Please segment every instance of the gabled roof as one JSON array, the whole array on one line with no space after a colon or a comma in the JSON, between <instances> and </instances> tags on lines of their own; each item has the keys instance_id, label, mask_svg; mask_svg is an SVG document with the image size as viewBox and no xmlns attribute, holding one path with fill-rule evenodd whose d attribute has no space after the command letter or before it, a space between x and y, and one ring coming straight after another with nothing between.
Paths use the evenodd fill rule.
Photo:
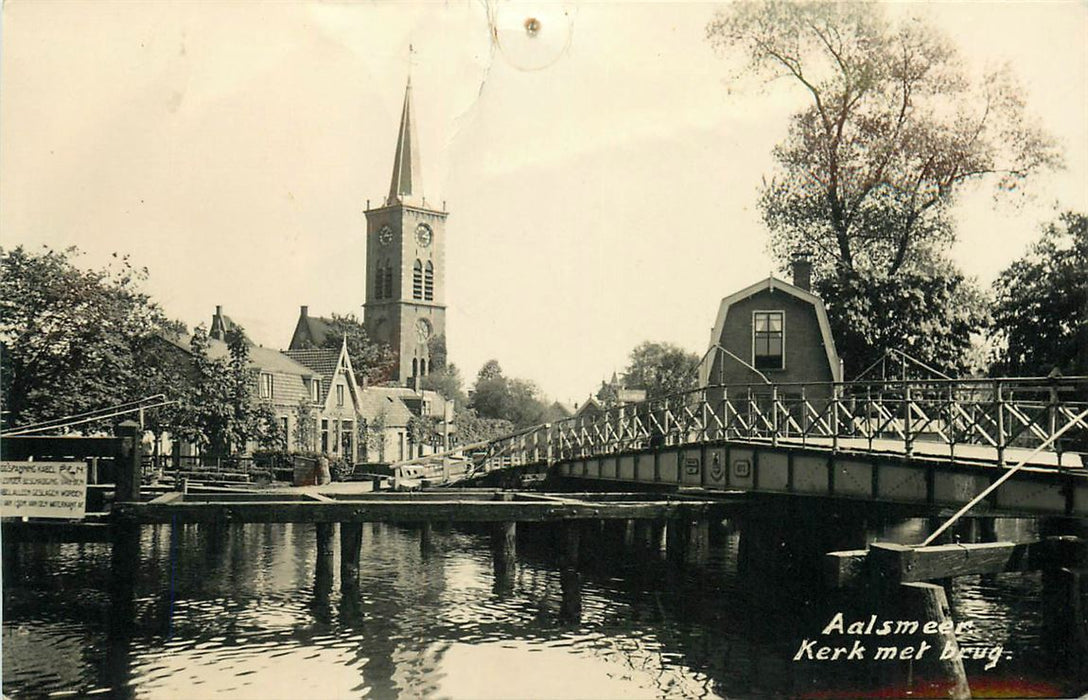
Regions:
<instances>
[{"instance_id":1,"label":"gabled roof","mask_svg":"<svg viewBox=\"0 0 1088 700\"><path fill-rule=\"evenodd\" d=\"M332 330L332 320L327 318L310 316L304 311L299 318L289 346L290 351L322 346Z\"/></svg>"},{"instance_id":2,"label":"gabled roof","mask_svg":"<svg viewBox=\"0 0 1088 700\"><path fill-rule=\"evenodd\" d=\"M365 418L374 418L384 413L386 427L398 427L407 426L410 420L414 415L401 399L396 389L384 387L368 387L360 392L360 401L359 412Z\"/></svg>"},{"instance_id":3,"label":"gabled roof","mask_svg":"<svg viewBox=\"0 0 1088 700\"><path fill-rule=\"evenodd\" d=\"M757 293L765 291L780 291L812 305L815 310L833 381L839 382L843 381L841 361L838 356L830 328L825 306L821 298L794 285L770 276L722 299L711 335L709 348L713 349L719 342L729 309L732 305ZM701 363L699 370L700 385L707 385L715 353L708 351Z\"/></svg>"},{"instance_id":4,"label":"gabled roof","mask_svg":"<svg viewBox=\"0 0 1088 700\"><path fill-rule=\"evenodd\" d=\"M297 375L301 377L314 377L314 371L288 357L279 351L254 345L249 345L249 364L263 371ZM213 338L208 338L208 355L212 358L229 358L230 354L228 345L224 342Z\"/></svg>"},{"instance_id":5,"label":"gabled roof","mask_svg":"<svg viewBox=\"0 0 1088 700\"><path fill-rule=\"evenodd\" d=\"M600 401L595 396L590 395L585 402L580 405L571 417L574 418L581 416L592 408L595 412L600 412L604 410Z\"/></svg>"},{"instance_id":6,"label":"gabled roof","mask_svg":"<svg viewBox=\"0 0 1088 700\"><path fill-rule=\"evenodd\" d=\"M333 378L339 363L340 351L327 348L309 348L311 349L289 350L282 352L286 356L310 369L317 375L326 380Z\"/></svg>"}]
</instances>

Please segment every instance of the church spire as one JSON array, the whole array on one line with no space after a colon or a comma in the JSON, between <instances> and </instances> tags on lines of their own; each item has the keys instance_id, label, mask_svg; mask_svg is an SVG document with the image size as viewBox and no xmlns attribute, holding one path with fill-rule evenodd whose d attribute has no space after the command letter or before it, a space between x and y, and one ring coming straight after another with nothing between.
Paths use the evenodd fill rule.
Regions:
<instances>
[{"instance_id":1,"label":"church spire","mask_svg":"<svg viewBox=\"0 0 1088 700\"><path fill-rule=\"evenodd\" d=\"M421 172L416 132L411 107L411 76L409 75L406 87L397 143L391 183L387 204L395 204L422 195Z\"/></svg>"}]
</instances>

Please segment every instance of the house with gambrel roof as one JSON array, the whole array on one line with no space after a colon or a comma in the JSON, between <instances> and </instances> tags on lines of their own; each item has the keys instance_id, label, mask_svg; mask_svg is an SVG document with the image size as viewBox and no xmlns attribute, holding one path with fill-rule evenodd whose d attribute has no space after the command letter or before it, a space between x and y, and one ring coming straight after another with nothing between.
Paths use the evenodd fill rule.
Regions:
<instances>
[{"instance_id":1,"label":"house with gambrel roof","mask_svg":"<svg viewBox=\"0 0 1088 700\"><path fill-rule=\"evenodd\" d=\"M837 353L823 300L811 291L811 264L804 257L793 261L793 284L771 276L722 298L711 334L709 347L699 368L700 385L742 385L758 392L771 385L789 385L791 391L798 391L801 384L809 384L808 395L828 394L831 382L842 382L842 363Z\"/></svg>"}]
</instances>

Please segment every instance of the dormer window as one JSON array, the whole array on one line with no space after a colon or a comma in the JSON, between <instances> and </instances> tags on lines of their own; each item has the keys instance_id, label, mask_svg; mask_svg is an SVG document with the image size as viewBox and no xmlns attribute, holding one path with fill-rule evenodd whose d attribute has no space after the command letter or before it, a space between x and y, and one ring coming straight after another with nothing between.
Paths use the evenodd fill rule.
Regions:
<instances>
[{"instance_id":1,"label":"dormer window","mask_svg":"<svg viewBox=\"0 0 1088 700\"><path fill-rule=\"evenodd\" d=\"M311 400L315 402L320 401L320 380L316 379L312 379L310 383L310 392Z\"/></svg>"},{"instance_id":2,"label":"dormer window","mask_svg":"<svg viewBox=\"0 0 1088 700\"><path fill-rule=\"evenodd\" d=\"M759 370L779 370L784 369L784 324L783 311L758 311L753 313L753 366Z\"/></svg>"}]
</instances>

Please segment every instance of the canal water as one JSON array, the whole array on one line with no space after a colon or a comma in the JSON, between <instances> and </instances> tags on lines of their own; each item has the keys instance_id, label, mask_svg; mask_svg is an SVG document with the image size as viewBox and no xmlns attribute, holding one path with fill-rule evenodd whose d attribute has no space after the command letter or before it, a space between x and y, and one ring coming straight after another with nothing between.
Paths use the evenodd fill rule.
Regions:
<instances>
[{"instance_id":1,"label":"canal water","mask_svg":"<svg viewBox=\"0 0 1088 700\"><path fill-rule=\"evenodd\" d=\"M139 550L124 554L139 565L112 560L111 544L24 544L5 550L3 577L3 692L10 697L285 698L435 697L440 698L838 697L874 694L887 674L868 664L795 659L805 640L816 638L840 610L846 622L869 617L852 595L824 592L804 575L738 570L739 534L726 524L709 528L709 536L678 562L653 540L636 541L621 527L582 531L578 573L560 566L556 526L519 524L515 566L496 571L487 527L436 526L424 536L421 526L364 524L359 590L341 591L339 568L318 555L314 525L145 526L141 529ZM964 661L974 694L1069 696L1086 691L1044 650L1038 574L956 578L950 589L953 619L973 623L958 638L963 648L1001 648L1000 658ZM902 542L922 535L919 523L906 523L891 533ZM339 537L333 537L333 561L338 561ZM899 678L891 687L912 692ZM871 535L887 538L888 528Z\"/></svg>"}]
</instances>

